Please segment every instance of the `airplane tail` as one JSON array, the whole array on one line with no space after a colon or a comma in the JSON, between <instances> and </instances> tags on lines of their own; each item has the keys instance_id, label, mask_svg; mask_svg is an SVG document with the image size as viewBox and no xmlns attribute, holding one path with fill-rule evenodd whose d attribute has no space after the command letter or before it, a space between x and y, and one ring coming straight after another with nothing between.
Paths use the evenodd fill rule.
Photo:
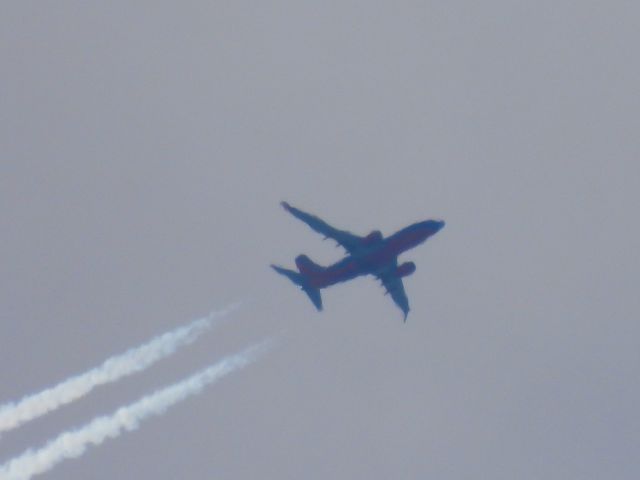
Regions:
<instances>
[{"instance_id":1,"label":"airplane tail","mask_svg":"<svg viewBox=\"0 0 640 480\"><path fill-rule=\"evenodd\" d=\"M317 272L323 270L323 267L315 263L306 255L303 254L296 257L295 262L298 269L301 274L305 276L309 274L312 274Z\"/></svg>"},{"instance_id":2,"label":"airplane tail","mask_svg":"<svg viewBox=\"0 0 640 480\"><path fill-rule=\"evenodd\" d=\"M310 286L304 272L309 272L308 268L312 268L311 265L316 267L321 268L312 262L308 257L302 255L296 258L296 263L301 273L273 265L271 266L275 271L288 278L302 289L308 296L318 311L322 311L322 300L320 290L317 288ZM308 265L307 261L310 262Z\"/></svg>"}]
</instances>

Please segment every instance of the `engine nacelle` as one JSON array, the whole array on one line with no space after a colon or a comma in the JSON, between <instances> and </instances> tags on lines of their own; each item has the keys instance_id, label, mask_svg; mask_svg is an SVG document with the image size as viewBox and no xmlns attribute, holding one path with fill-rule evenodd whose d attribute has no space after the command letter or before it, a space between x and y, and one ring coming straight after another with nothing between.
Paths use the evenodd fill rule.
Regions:
<instances>
[{"instance_id":1,"label":"engine nacelle","mask_svg":"<svg viewBox=\"0 0 640 480\"><path fill-rule=\"evenodd\" d=\"M370 245L378 243L382 241L383 240L383 236L381 232L379 230L375 230L368 234L364 239L364 241L366 245Z\"/></svg>"},{"instance_id":2,"label":"engine nacelle","mask_svg":"<svg viewBox=\"0 0 640 480\"><path fill-rule=\"evenodd\" d=\"M414 273L416 269L416 266L414 262L405 262L397 267L396 272L396 276L400 278L410 275Z\"/></svg>"}]
</instances>

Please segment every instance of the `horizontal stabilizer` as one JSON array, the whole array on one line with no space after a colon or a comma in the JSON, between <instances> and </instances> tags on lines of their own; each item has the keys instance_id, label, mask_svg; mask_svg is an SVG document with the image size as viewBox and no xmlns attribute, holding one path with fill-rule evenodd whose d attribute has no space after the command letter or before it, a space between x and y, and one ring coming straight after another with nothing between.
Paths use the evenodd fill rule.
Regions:
<instances>
[{"instance_id":1,"label":"horizontal stabilizer","mask_svg":"<svg viewBox=\"0 0 640 480\"><path fill-rule=\"evenodd\" d=\"M320 311L323 309L322 302L321 294L319 289L315 288L303 288L303 289L310 299L318 311Z\"/></svg>"},{"instance_id":2,"label":"horizontal stabilizer","mask_svg":"<svg viewBox=\"0 0 640 480\"><path fill-rule=\"evenodd\" d=\"M275 271L288 278L305 292L318 311L322 311L322 300L320 290L317 288L309 286L303 274L287 269L273 265L271 266Z\"/></svg>"}]
</instances>

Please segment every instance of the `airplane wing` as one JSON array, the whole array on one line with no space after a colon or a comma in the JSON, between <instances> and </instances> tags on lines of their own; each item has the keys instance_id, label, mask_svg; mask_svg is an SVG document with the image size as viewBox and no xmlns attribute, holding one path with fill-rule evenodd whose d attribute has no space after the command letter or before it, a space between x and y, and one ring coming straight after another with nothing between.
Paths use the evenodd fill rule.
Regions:
<instances>
[{"instance_id":1,"label":"airplane wing","mask_svg":"<svg viewBox=\"0 0 640 480\"><path fill-rule=\"evenodd\" d=\"M402 311L404 315L404 320L405 322L410 309L408 300L403 283L402 278L395 274L395 268L392 268L376 275L386 289L386 293L390 294L393 301ZM397 261L394 263L397 269Z\"/></svg>"},{"instance_id":2,"label":"airplane wing","mask_svg":"<svg viewBox=\"0 0 640 480\"><path fill-rule=\"evenodd\" d=\"M307 224L310 228L328 238L335 240L341 246L346 249L348 253L352 253L358 249L364 242L364 238L353 234L349 232L337 229L329 225L318 217L302 211L290 205L286 202L281 202L282 206L295 217Z\"/></svg>"}]
</instances>

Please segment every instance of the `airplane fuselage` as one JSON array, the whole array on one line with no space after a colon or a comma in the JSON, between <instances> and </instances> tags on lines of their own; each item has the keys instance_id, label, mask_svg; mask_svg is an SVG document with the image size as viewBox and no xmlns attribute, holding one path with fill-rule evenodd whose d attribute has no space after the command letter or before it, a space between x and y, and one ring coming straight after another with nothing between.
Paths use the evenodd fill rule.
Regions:
<instances>
[{"instance_id":1,"label":"airplane fuselage","mask_svg":"<svg viewBox=\"0 0 640 480\"><path fill-rule=\"evenodd\" d=\"M309 282L313 287L321 289L332 285L350 280L357 277L371 274L375 275L386 269L395 262L398 255L422 243L442 228L443 222L430 220L411 225L384 239L380 238L372 241L358 252L348 255L339 261L327 267L306 273Z\"/></svg>"}]
</instances>

